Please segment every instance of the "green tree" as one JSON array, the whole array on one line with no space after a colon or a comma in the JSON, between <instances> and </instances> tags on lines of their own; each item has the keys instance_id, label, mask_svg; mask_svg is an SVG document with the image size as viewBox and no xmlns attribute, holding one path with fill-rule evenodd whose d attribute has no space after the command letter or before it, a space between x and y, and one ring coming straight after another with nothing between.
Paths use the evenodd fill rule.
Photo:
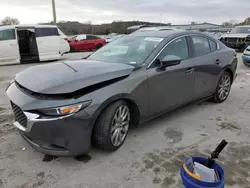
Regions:
<instances>
[{"instance_id":1,"label":"green tree","mask_svg":"<svg viewBox=\"0 0 250 188\"><path fill-rule=\"evenodd\" d=\"M17 18L13 18L8 16L6 17L1 21L3 25L16 25L20 24L19 20Z\"/></svg>"},{"instance_id":2,"label":"green tree","mask_svg":"<svg viewBox=\"0 0 250 188\"><path fill-rule=\"evenodd\" d=\"M243 23L245 24L243 25L250 25L250 17L249 17L245 19Z\"/></svg>"}]
</instances>

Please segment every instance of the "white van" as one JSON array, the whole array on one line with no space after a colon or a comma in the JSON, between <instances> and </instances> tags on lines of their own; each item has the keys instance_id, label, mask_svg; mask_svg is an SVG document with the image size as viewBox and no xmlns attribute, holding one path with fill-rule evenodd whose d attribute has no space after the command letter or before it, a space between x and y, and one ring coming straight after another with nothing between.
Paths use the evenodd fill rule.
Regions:
<instances>
[{"instance_id":1,"label":"white van","mask_svg":"<svg viewBox=\"0 0 250 188\"><path fill-rule=\"evenodd\" d=\"M13 26L15 25L9 26L0 26L0 64L12 64L28 62L33 62L55 60L60 59L61 55L65 53L70 51L70 47L68 43L68 40L66 36L57 26L51 25L19 25Z\"/></svg>"}]
</instances>

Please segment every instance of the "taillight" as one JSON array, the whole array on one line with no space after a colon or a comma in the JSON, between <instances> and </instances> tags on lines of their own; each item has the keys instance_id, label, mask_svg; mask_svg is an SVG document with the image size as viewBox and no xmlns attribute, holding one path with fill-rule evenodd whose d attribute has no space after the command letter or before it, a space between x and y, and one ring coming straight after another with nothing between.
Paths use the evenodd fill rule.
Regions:
<instances>
[{"instance_id":1,"label":"taillight","mask_svg":"<svg viewBox=\"0 0 250 188\"><path fill-rule=\"evenodd\" d=\"M64 38L65 41L69 41L68 38Z\"/></svg>"}]
</instances>

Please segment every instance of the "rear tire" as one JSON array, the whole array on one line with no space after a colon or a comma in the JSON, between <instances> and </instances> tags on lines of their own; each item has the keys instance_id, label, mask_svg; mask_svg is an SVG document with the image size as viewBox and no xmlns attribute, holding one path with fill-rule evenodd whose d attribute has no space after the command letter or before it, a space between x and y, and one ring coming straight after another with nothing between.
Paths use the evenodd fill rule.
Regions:
<instances>
[{"instance_id":1,"label":"rear tire","mask_svg":"<svg viewBox=\"0 0 250 188\"><path fill-rule=\"evenodd\" d=\"M120 100L109 105L101 114L97 120L93 132L94 141L97 146L101 149L109 151L115 151L119 149L123 144L126 139L128 132L129 127L131 123L131 112L128 105L125 101Z\"/></svg>"},{"instance_id":2,"label":"rear tire","mask_svg":"<svg viewBox=\"0 0 250 188\"><path fill-rule=\"evenodd\" d=\"M212 101L216 103L220 103L224 102L227 98L230 92L232 83L232 78L229 72L224 71L224 73L220 76L218 84L216 88L216 90L212 98Z\"/></svg>"}]
</instances>

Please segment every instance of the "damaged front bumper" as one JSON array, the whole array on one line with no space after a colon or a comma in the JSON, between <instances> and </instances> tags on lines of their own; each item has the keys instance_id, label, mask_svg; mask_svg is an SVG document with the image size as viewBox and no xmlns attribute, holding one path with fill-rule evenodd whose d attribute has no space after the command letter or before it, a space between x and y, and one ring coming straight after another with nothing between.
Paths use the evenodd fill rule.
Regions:
<instances>
[{"instance_id":1,"label":"damaged front bumper","mask_svg":"<svg viewBox=\"0 0 250 188\"><path fill-rule=\"evenodd\" d=\"M39 119L39 115L31 113L25 112L23 113L27 118L27 124L23 125L18 121L14 121L14 126L18 129L23 138L34 148L40 152L48 155L59 156L75 156L88 153L90 146L92 128L89 124L88 119L84 119L80 117L80 114L78 115L75 114L62 117L48 119ZM20 119L20 117L16 117L16 119Z\"/></svg>"},{"instance_id":2,"label":"damaged front bumper","mask_svg":"<svg viewBox=\"0 0 250 188\"><path fill-rule=\"evenodd\" d=\"M12 108L15 118L14 126L18 129L23 138L34 148L40 152L48 155L57 156L77 156L83 154L87 154L90 148L91 136L93 126L92 125L92 117L84 111L84 109L76 113L71 114L62 116L44 116L33 110L27 110L27 105L33 102L37 102L37 100L25 94L18 89L15 84L11 84L11 85L7 90L7 94L10 99ZM44 101L42 101L42 104L45 104Z\"/></svg>"}]
</instances>

